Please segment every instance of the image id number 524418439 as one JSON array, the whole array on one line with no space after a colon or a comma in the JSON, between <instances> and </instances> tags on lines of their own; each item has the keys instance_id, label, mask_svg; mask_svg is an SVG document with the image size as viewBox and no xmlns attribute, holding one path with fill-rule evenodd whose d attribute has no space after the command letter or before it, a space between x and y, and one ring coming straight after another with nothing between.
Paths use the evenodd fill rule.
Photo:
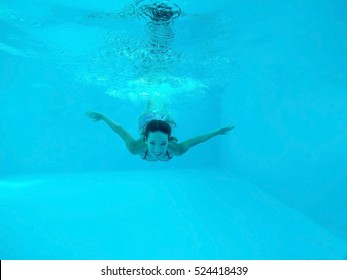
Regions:
<instances>
[{"instance_id":1,"label":"image id number 524418439","mask_svg":"<svg viewBox=\"0 0 347 280\"><path fill-rule=\"evenodd\" d=\"M248 271L248 267L195 267L195 275L224 275L228 276L229 275L246 275L246 274Z\"/></svg>"}]
</instances>

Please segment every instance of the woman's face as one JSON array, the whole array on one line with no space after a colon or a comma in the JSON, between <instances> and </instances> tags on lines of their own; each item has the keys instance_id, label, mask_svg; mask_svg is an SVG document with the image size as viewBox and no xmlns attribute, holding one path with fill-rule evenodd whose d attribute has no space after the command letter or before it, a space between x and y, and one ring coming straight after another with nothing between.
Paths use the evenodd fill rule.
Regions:
<instances>
[{"instance_id":1,"label":"woman's face","mask_svg":"<svg viewBox=\"0 0 347 280\"><path fill-rule=\"evenodd\" d=\"M158 131L156 132L149 132L146 142L148 148L149 154L150 152L153 157L157 158L161 157L164 153L166 153L169 141L168 140L168 135L162 132Z\"/></svg>"}]
</instances>

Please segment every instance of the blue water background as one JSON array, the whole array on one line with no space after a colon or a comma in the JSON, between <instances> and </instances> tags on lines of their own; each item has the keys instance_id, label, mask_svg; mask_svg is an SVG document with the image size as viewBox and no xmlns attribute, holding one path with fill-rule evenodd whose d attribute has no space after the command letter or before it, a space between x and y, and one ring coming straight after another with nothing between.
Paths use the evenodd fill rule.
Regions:
<instances>
[{"instance_id":1,"label":"blue water background","mask_svg":"<svg viewBox=\"0 0 347 280\"><path fill-rule=\"evenodd\" d=\"M2 1L0 8L0 74L0 107L1 111L0 128L1 221L5 227L1 230L2 258L94 258L113 258L171 258L197 258L311 258L341 259L346 257L347 225L346 219L347 203L347 134L346 129L347 111L346 4L342 1L240 1L219 1L208 3L189 1L175 1L187 14L176 20L173 27L175 38L170 48L180 56L164 74L179 78L177 85L166 87L157 99L166 101L178 125L175 134L181 141L231 123L237 127L229 135L216 138L194 148L185 155L165 163L149 163L129 154L121 140L105 124L92 122L85 115L86 111L94 110L103 112L124 126L132 135L137 136L137 117L146 105L146 98L140 95L147 87L128 83L139 79L137 45L147 39L143 21L135 19L87 18L86 14L122 9L129 2L93 1L74 2L58 1L43 1L34 5L29 1ZM107 200L111 213L127 213L122 219L131 218L131 222L103 224L104 233L89 228L102 217L111 222L114 216L102 208L105 191L114 197L122 196L118 206ZM177 224L166 222L161 228L153 220L164 220L159 211L172 213ZM144 224L135 223L145 204L150 214L142 214ZM137 194L143 185L143 194L130 203L126 198ZM109 241L124 245L120 251L113 246L107 251ZM131 240L140 248L121 241L134 232ZM91 232L81 243L76 242L83 236L81 228ZM134 192L128 192L126 181L131 177ZM132 50L125 55L119 55L122 45ZM155 232L162 237L161 242L154 242L151 238ZM266 228L259 227L265 218L272 222ZM97 207L88 208L99 193ZM115 229L122 224L124 232L118 236ZM244 185L250 186L246 195L240 192ZM68 230L78 220L81 227ZM145 236L137 232L144 228L148 229ZM35 246L43 235L46 241ZM284 226L271 227L282 220ZM305 224L305 235L298 231ZM282 213L285 217L274 217L274 213ZM140 247L145 241L152 246ZM106 188L100 194L96 187ZM187 233L178 239L181 230ZM283 236L273 243L274 236ZM241 246L232 246L242 239ZM179 204L181 195L187 199ZM290 251L293 246L303 250ZM90 248L91 240L97 242ZM299 227L294 220L301 220ZM149 254L149 247L156 249Z\"/></svg>"}]
</instances>

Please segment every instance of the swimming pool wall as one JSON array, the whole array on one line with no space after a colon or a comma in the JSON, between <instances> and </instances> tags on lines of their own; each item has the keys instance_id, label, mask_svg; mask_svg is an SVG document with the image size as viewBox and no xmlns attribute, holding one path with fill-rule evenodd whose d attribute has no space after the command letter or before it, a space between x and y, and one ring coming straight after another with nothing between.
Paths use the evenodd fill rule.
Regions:
<instances>
[{"instance_id":1,"label":"swimming pool wall","mask_svg":"<svg viewBox=\"0 0 347 280\"><path fill-rule=\"evenodd\" d=\"M271 5L250 1L238 5L233 11L235 26L233 42L230 46L230 51L237 55L238 74L227 87L223 99L222 119L231 121L236 127L230 138L222 138L221 164L230 172L239 174L295 209L347 240L347 225L345 217L347 212L347 134L346 130L347 110L347 61L346 57L347 43L347 23L345 15L346 5L343 1L321 1L271 1Z\"/></svg>"}]
</instances>

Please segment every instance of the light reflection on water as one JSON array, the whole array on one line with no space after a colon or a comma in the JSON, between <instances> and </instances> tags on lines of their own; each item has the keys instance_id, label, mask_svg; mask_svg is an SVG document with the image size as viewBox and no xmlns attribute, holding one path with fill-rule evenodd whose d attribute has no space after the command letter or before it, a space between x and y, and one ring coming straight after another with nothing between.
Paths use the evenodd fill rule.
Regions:
<instances>
[{"instance_id":1,"label":"light reflection on water","mask_svg":"<svg viewBox=\"0 0 347 280\"><path fill-rule=\"evenodd\" d=\"M39 16L30 18L36 13L30 12L26 15L23 10L3 9L0 18L10 27L2 30L3 36L0 40L0 49L6 53L31 59L49 64L59 68L83 84L103 87L105 93L114 97L136 101L155 97L162 95L169 99L177 95L181 97L202 96L210 87L212 83L220 83L222 78L218 71L231 65L231 59L219 53L202 53L203 45L200 50L196 50L196 41L205 40L209 47L219 39L207 43L212 34L203 34L204 38L197 38L198 34L188 34L191 23L195 18L184 12L184 8L170 1L159 1L143 0L133 2L116 11L92 12L83 8L79 9L66 6L53 6L49 9L42 3L37 8ZM196 26L204 22L197 19ZM181 39L186 36L189 42ZM200 28L204 30L207 22ZM189 22L181 24L188 18Z\"/></svg>"}]
</instances>

